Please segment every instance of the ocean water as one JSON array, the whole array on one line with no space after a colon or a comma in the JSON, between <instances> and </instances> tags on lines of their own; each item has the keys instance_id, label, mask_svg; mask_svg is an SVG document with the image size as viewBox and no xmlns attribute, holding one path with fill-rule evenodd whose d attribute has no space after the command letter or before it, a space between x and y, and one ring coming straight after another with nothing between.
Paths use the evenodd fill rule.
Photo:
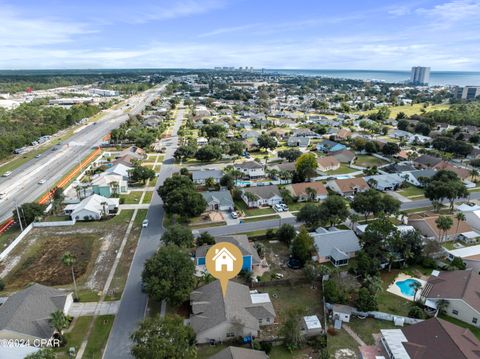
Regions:
<instances>
[{"instance_id":1,"label":"ocean water","mask_svg":"<svg viewBox=\"0 0 480 359\"><path fill-rule=\"evenodd\" d=\"M314 76L362 80L373 80L391 83L403 83L409 80L410 76L410 71L392 71L370 70L324 70L302 69L269 69L264 72L291 75ZM449 85L468 86L466 85L480 86L480 72L450 71L431 71L429 85Z\"/></svg>"}]
</instances>

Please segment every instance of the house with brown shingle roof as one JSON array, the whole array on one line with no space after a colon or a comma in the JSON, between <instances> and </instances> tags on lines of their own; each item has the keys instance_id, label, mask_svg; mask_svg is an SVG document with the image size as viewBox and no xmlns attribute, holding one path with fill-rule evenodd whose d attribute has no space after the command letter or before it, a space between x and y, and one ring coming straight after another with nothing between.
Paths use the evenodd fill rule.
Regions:
<instances>
[{"instance_id":1,"label":"house with brown shingle roof","mask_svg":"<svg viewBox=\"0 0 480 359\"><path fill-rule=\"evenodd\" d=\"M310 200L310 194L308 188L314 189L316 193L315 196L315 201L319 201L327 198L328 193L325 187L322 182L304 182L302 183L297 183L288 185L285 187L290 193L294 197L298 198L298 202L302 202Z\"/></svg>"},{"instance_id":2,"label":"house with brown shingle roof","mask_svg":"<svg viewBox=\"0 0 480 359\"><path fill-rule=\"evenodd\" d=\"M342 128L335 134L335 138L338 142L338 140L345 140L351 137L352 133L349 129L343 128Z\"/></svg>"},{"instance_id":3,"label":"house with brown shingle roof","mask_svg":"<svg viewBox=\"0 0 480 359\"><path fill-rule=\"evenodd\" d=\"M358 178L340 179L328 181L326 186L331 190L343 196L349 196L353 195L357 193L366 191L369 189L369 185L367 183L364 178L360 177Z\"/></svg>"},{"instance_id":4,"label":"house with brown shingle roof","mask_svg":"<svg viewBox=\"0 0 480 359\"><path fill-rule=\"evenodd\" d=\"M381 329L379 348L378 355L382 355L386 358L403 359L476 359L480 358L480 342L470 330L458 326L445 320L437 318L432 318L416 324L407 326L401 329ZM368 359L373 357L363 355L363 347L359 347L363 358Z\"/></svg>"},{"instance_id":5,"label":"house with brown shingle roof","mask_svg":"<svg viewBox=\"0 0 480 359\"><path fill-rule=\"evenodd\" d=\"M480 328L480 274L476 271L470 269L468 270L447 271L433 272L437 275L431 275L421 294L421 299L428 308L437 309L437 305L440 300L444 300L449 303L445 310L448 315L469 324Z\"/></svg>"},{"instance_id":6,"label":"house with brown shingle roof","mask_svg":"<svg viewBox=\"0 0 480 359\"><path fill-rule=\"evenodd\" d=\"M356 157L354 153L352 151L348 150L343 150L333 153L332 156L334 157L341 163L349 163Z\"/></svg>"},{"instance_id":7,"label":"house with brown shingle roof","mask_svg":"<svg viewBox=\"0 0 480 359\"><path fill-rule=\"evenodd\" d=\"M436 223L436 219L440 216L438 215L425 216L421 215L415 215L409 218L409 224L422 233L423 236L430 240L435 240L440 242L453 240L457 238L460 234L470 232L474 229L466 222L464 221L459 221L453 216L451 216L453 223L452 227L448 230L447 230L446 234L439 230Z\"/></svg>"},{"instance_id":8,"label":"house with brown shingle roof","mask_svg":"<svg viewBox=\"0 0 480 359\"><path fill-rule=\"evenodd\" d=\"M335 157L331 156L327 156L325 157L321 157L317 158L317 162L318 166L317 169L322 172L328 172L326 171L336 170L340 167L340 163Z\"/></svg>"},{"instance_id":9,"label":"house with brown shingle roof","mask_svg":"<svg viewBox=\"0 0 480 359\"><path fill-rule=\"evenodd\" d=\"M433 156L427 154L423 154L423 155L417 158L413 161L414 165L418 168L432 168L439 164L442 160L441 158Z\"/></svg>"},{"instance_id":10,"label":"house with brown shingle roof","mask_svg":"<svg viewBox=\"0 0 480 359\"><path fill-rule=\"evenodd\" d=\"M468 169L456 166L446 161L443 161L432 167L438 170L447 170L456 173L459 178L463 180L467 179L471 176L470 172Z\"/></svg>"}]
</instances>

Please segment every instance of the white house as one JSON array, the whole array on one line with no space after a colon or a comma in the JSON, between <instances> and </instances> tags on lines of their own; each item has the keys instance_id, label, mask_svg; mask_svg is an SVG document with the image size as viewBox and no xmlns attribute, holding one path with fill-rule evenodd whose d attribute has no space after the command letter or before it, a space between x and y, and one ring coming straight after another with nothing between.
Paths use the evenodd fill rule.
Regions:
<instances>
[{"instance_id":1,"label":"white house","mask_svg":"<svg viewBox=\"0 0 480 359\"><path fill-rule=\"evenodd\" d=\"M255 161L246 161L246 162L235 164L234 167L237 170L241 172L247 177L252 179L255 178L260 178L265 177L264 167L262 165Z\"/></svg>"},{"instance_id":2,"label":"white house","mask_svg":"<svg viewBox=\"0 0 480 359\"><path fill-rule=\"evenodd\" d=\"M81 221L84 220L100 220L104 216L114 213L118 210L119 202L119 198L108 198L95 194L91 196L86 198L77 204L73 204L67 205L64 209L64 213L69 216L73 219Z\"/></svg>"}]
</instances>

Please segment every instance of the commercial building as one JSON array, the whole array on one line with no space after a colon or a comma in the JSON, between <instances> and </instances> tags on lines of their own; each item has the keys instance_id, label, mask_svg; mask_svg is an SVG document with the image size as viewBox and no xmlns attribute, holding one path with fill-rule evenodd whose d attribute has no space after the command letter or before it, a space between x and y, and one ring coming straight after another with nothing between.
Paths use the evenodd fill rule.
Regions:
<instances>
[{"instance_id":1,"label":"commercial building","mask_svg":"<svg viewBox=\"0 0 480 359\"><path fill-rule=\"evenodd\" d=\"M410 82L415 85L426 85L429 83L430 73L430 67L426 67L416 66L411 68L411 73Z\"/></svg>"}]
</instances>

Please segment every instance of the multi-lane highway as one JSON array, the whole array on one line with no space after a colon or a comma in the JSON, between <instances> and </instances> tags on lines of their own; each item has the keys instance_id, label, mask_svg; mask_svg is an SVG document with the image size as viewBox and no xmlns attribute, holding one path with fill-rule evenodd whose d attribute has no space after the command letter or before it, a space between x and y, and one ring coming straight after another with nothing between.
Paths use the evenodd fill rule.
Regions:
<instances>
[{"instance_id":1,"label":"multi-lane highway","mask_svg":"<svg viewBox=\"0 0 480 359\"><path fill-rule=\"evenodd\" d=\"M9 177L0 177L0 193L6 193L0 201L0 224L11 216L16 202L20 204L33 201L47 191L73 167L92 151L93 147L99 145L103 137L113 129L117 127L128 118L127 110L132 114L136 114L142 111L146 105L155 99L164 89L166 85L160 85L128 99L122 108L106 110L104 115L97 121L80 128L67 140L60 145L56 146L57 150L49 150L45 152L38 158L33 159L25 163L13 171ZM40 181L45 182L39 185Z\"/></svg>"}]
</instances>

